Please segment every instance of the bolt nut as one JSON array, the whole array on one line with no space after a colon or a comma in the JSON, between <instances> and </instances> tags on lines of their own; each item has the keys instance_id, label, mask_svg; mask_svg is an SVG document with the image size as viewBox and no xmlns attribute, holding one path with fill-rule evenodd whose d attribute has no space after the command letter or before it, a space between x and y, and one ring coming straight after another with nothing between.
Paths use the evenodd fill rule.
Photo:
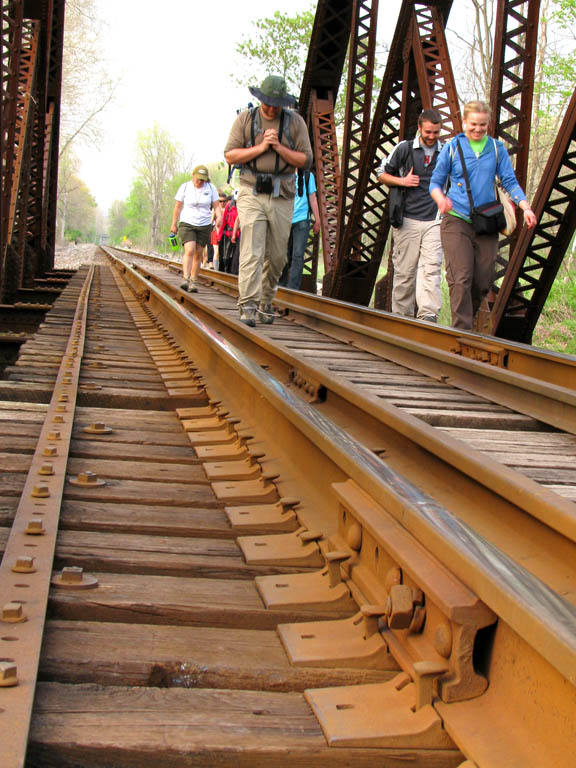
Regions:
<instances>
[{"instance_id":1,"label":"bolt nut","mask_svg":"<svg viewBox=\"0 0 576 768\"><path fill-rule=\"evenodd\" d=\"M49 431L48 435L48 439L50 440L54 440L56 441L61 439L61 432L56 430L54 431Z\"/></svg>"},{"instance_id":2,"label":"bolt nut","mask_svg":"<svg viewBox=\"0 0 576 768\"><path fill-rule=\"evenodd\" d=\"M32 517L29 521L25 531L26 534L31 535L42 535L46 532L44 527L42 518L36 517Z\"/></svg>"},{"instance_id":3,"label":"bolt nut","mask_svg":"<svg viewBox=\"0 0 576 768\"><path fill-rule=\"evenodd\" d=\"M33 573L37 570L34 566L34 562L35 558L30 556L18 556L14 565L13 565L11 570L16 573Z\"/></svg>"},{"instance_id":4,"label":"bolt nut","mask_svg":"<svg viewBox=\"0 0 576 768\"><path fill-rule=\"evenodd\" d=\"M63 568L61 573L54 575L51 581L52 586L56 587L65 588L87 589L98 586L98 580L94 577L84 573L82 568L77 566L73 566Z\"/></svg>"},{"instance_id":5,"label":"bolt nut","mask_svg":"<svg viewBox=\"0 0 576 768\"><path fill-rule=\"evenodd\" d=\"M11 602L5 604L2 609L1 620L4 623L21 623L28 620L23 610L22 605L23 604Z\"/></svg>"},{"instance_id":6,"label":"bolt nut","mask_svg":"<svg viewBox=\"0 0 576 768\"><path fill-rule=\"evenodd\" d=\"M48 457L53 457L57 455L57 448L53 446L48 446L43 449L42 455Z\"/></svg>"},{"instance_id":7,"label":"bolt nut","mask_svg":"<svg viewBox=\"0 0 576 768\"><path fill-rule=\"evenodd\" d=\"M58 400L63 403L69 402L69 395L65 393L59 395Z\"/></svg>"},{"instance_id":8,"label":"bolt nut","mask_svg":"<svg viewBox=\"0 0 576 768\"><path fill-rule=\"evenodd\" d=\"M54 468L52 463L50 462L43 462L38 472L41 475L53 475L54 473Z\"/></svg>"},{"instance_id":9,"label":"bolt nut","mask_svg":"<svg viewBox=\"0 0 576 768\"><path fill-rule=\"evenodd\" d=\"M83 428L83 432L91 434L108 434L112 432L112 429L106 426L104 422L97 421L92 423L88 426Z\"/></svg>"},{"instance_id":10,"label":"bolt nut","mask_svg":"<svg viewBox=\"0 0 576 768\"><path fill-rule=\"evenodd\" d=\"M50 495L50 490L46 484L37 484L36 486L35 484L31 493L31 496L35 498L48 498Z\"/></svg>"},{"instance_id":11,"label":"bolt nut","mask_svg":"<svg viewBox=\"0 0 576 768\"><path fill-rule=\"evenodd\" d=\"M12 687L18 685L17 668L13 662L0 662L0 687Z\"/></svg>"},{"instance_id":12,"label":"bolt nut","mask_svg":"<svg viewBox=\"0 0 576 768\"><path fill-rule=\"evenodd\" d=\"M58 414L57 414L53 417L52 422L55 423L60 424L64 423L64 418L62 415Z\"/></svg>"},{"instance_id":13,"label":"bolt nut","mask_svg":"<svg viewBox=\"0 0 576 768\"><path fill-rule=\"evenodd\" d=\"M71 478L70 482L72 485L85 487L97 487L105 485L105 481L99 478L97 474L88 470L87 471L79 473L76 478Z\"/></svg>"}]
</instances>

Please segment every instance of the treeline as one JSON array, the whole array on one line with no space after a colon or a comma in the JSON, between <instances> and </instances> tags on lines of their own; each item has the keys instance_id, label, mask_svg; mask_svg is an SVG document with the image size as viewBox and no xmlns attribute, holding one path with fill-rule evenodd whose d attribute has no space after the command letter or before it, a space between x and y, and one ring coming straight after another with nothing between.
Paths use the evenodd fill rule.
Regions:
<instances>
[{"instance_id":1,"label":"treeline","mask_svg":"<svg viewBox=\"0 0 576 768\"><path fill-rule=\"evenodd\" d=\"M170 226L175 194L181 184L190 180L192 170L195 164L193 158L185 159L181 145L174 142L167 131L155 124L152 129L137 134L135 174L127 200L116 200L109 209L107 233L112 244L129 244L143 249L161 252L167 250L167 237ZM228 167L222 162L208 165L212 182L218 188L227 188Z\"/></svg>"}]
</instances>

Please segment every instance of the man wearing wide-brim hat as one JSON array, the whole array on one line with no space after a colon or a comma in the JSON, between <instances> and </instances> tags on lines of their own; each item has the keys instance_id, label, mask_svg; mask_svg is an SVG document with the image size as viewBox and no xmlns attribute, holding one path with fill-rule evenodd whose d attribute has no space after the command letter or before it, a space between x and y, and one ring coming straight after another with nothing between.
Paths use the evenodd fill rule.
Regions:
<instances>
[{"instance_id":1,"label":"man wearing wide-brim hat","mask_svg":"<svg viewBox=\"0 0 576 768\"><path fill-rule=\"evenodd\" d=\"M295 188L295 170L310 166L312 159L312 150L305 121L289 107L295 107L296 99L287 93L286 83L281 76L267 76L259 88L251 87L249 92L261 101L260 106L241 112L234 122L224 151L227 162L240 168L240 186L237 205L242 235L240 242L239 295L240 321L254 327L257 315L262 323L272 323L274 318L272 303L280 276L287 259L287 247L291 226Z\"/></svg>"}]
</instances>

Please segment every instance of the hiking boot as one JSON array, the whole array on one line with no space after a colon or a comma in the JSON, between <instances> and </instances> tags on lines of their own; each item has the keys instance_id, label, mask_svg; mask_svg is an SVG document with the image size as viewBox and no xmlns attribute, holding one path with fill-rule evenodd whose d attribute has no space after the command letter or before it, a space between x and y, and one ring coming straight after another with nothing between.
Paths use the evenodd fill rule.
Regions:
<instances>
[{"instance_id":1,"label":"hiking boot","mask_svg":"<svg viewBox=\"0 0 576 768\"><path fill-rule=\"evenodd\" d=\"M241 305L239 309L240 313L240 321L246 325L250 327L255 327L256 323L256 306L254 302L248 302L245 304Z\"/></svg>"},{"instance_id":2,"label":"hiking boot","mask_svg":"<svg viewBox=\"0 0 576 768\"><path fill-rule=\"evenodd\" d=\"M275 316L274 310L272 304L267 304L261 306L258 312L259 319L262 324L273 324Z\"/></svg>"}]
</instances>

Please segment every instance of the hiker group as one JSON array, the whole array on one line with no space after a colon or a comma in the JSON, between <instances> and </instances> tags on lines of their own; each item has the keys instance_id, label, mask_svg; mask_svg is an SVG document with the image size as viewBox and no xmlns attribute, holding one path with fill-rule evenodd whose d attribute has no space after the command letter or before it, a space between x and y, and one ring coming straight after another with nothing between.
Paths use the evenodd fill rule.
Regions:
<instances>
[{"instance_id":1,"label":"hiker group","mask_svg":"<svg viewBox=\"0 0 576 768\"><path fill-rule=\"evenodd\" d=\"M526 227L534 227L537 220L516 178L505 144L488 136L490 108L479 100L464 105L463 131L445 144L441 142L442 118L438 111L428 108L420 114L415 139L400 142L378 168L378 180L389 189L389 215L393 239L392 313L437 323L441 306L441 268L444 259L453 327L471 330L474 316L493 281L500 232L507 225L497 195L497 183L508 193L510 201L521 209ZM194 293L200 264L238 275L238 304L240 321L249 326L274 322L273 302L278 284L297 290L301 287L304 255L311 228L317 234L320 223L314 175L310 171L312 152L306 123L295 110L296 99L288 94L284 78L268 75L259 88L251 87L250 92L260 103L237 113L223 152L230 167L239 171L239 187L230 198L212 185L206 166L196 166L191 180L180 187L176 195L171 231L178 234L184 248L182 288Z\"/></svg>"}]
</instances>

